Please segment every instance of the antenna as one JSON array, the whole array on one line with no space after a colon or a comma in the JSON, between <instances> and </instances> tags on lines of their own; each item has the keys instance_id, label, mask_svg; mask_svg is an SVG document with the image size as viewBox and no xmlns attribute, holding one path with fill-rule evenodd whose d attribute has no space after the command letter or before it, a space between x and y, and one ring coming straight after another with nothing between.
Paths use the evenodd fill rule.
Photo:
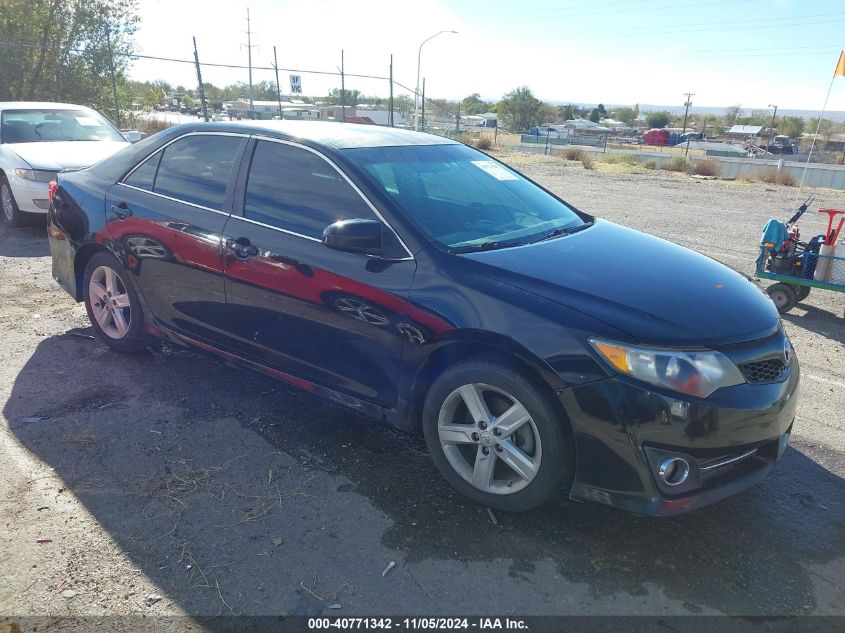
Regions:
<instances>
[{"instance_id":1,"label":"antenna","mask_svg":"<svg viewBox=\"0 0 845 633\"><path fill-rule=\"evenodd\" d=\"M246 45L241 44L241 47L246 47L248 51L249 93L248 93L250 108L249 118L254 118L254 112L253 90L252 71L252 48L258 45L251 45L251 37L253 33L251 29L250 12L248 7L247 10L247 30L245 31L248 40Z\"/></svg>"}]
</instances>

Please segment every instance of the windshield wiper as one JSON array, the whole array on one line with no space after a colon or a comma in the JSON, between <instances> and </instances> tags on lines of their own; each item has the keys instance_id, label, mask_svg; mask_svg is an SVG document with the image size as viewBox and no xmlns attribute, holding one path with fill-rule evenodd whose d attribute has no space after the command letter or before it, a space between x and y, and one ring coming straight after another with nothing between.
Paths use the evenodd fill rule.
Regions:
<instances>
[{"instance_id":1,"label":"windshield wiper","mask_svg":"<svg viewBox=\"0 0 845 633\"><path fill-rule=\"evenodd\" d=\"M578 232L587 228L594 223L590 221L574 227L559 227L533 241L532 243L540 242L564 235L569 235Z\"/></svg>"},{"instance_id":2,"label":"windshield wiper","mask_svg":"<svg viewBox=\"0 0 845 633\"><path fill-rule=\"evenodd\" d=\"M449 249L449 253L461 253L485 251L522 245L524 242L512 241L488 241L478 244L460 246Z\"/></svg>"}]
</instances>

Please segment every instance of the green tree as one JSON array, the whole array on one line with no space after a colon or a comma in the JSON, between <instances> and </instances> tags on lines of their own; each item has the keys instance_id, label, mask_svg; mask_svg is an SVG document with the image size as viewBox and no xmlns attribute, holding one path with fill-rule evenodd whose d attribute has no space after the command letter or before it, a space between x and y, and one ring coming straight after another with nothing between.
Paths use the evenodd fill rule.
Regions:
<instances>
[{"instance_id":1,"label":"green tree","mask_svg":"<svg viewBox=\"0 0 845 633\"><path fill-rule=\"evenodd\" d=\"M469 115L476 115L485 113L489 111L491 104L481 99L479 93L474 93L466 97L461 102L461 113Z\"/></svg>"},{"instance_id":2,"label":"green tree","mask_svg":"<svg viewBox=\"0 0 845 633\"><path fill-rule=\"evenodd\" d=\"M741 116L742 111L742 107L739 103L726 109L724 118L725 126L729 128L737 123L737 119Z\"/></svg>"},{"instance_id":3,"label":"green tree","mask_svg":"<svg viewBox=\"0 0 845 633\"><path fill-rule=\"evenodd\" d=\"M805 129L805 122L802 117L794 116L783 116L777 124L777 129L779 133L793 138L799 138Z\"/></svg>"},{"instance_id":4,"label":"green tree","mask_svg":"<svg viewBox=\"0 0 845 633\"><path fill-rule=\"evenodd\" d=\"M635 120L637 116L637 112L633 108L627 107L622 107L615 110L611 113L613 118L623 122L630 126Z\"/></svg>"},{"instance_id":5,"label":"green tree","mask_svg":"<svg viewBox=\"0 0 845 633\"><path fill-rule=\"evenodd\" d=\"M513 131L520 131L529 129L539 124L543 102L536 98L528 87L524 86L508 92L497 105L497 112L504 127Z\"/></svg>"},{"instance_id":6,"label":"green tree","mask_svg":"<svg viewBox=\"0 0 845 633\"><path fill-rule=\"evenodd\" d=\"M599 122L601 118L601 114L597 107L590 110L588 118L591 121L595 123Z\"/></svg>"},{"instance_id":7,"label":"green tree","mask_svg":"<svg viewBox=\"0 0 845 633\"><path fill-rule=\"evenodd\" d=\"M822 118L820 122L819 117L813 117L808 121L807 131L812 134L818 133L826 142L830 140L830 137L835 128L835 123L827 119Z\"/></svg>"},{"instance_id":8,"label":"green tree","mask_svg":"<svg viewBox=\"0 0 845 633\"><path fill-rule=\"evenodd\" d=\"M125 88L128 57L134 50L133 36L138 24L136 0L1 0L0 5L0 42L10 45L0 52L0 100L32 100L73 102L93 107L108 114L115 113L111 77L113 70L119 91L128 102L132 95Z\"/></svg>"},{"instance_id":9,"label":"green tree","mask_svg":"<svg viewBox=\"0 0 845 633\"><path fill-rule=\"evenodd\" d=\"M646 123L649 128L665 128L672 120L672 116L670 112L666 111L656 111L654 112L649 112L646 117Z\"/></svg>"}]
</instances>

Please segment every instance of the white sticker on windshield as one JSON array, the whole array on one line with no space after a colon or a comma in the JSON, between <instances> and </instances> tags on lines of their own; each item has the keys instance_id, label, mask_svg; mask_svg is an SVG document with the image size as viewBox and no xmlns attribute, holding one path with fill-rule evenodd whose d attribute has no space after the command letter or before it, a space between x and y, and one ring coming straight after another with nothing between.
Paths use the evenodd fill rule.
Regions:
<instances>
[{"instance_id":1,"label":"white sticker on windshield","mask_svg":"<svg viewBox=\"0 0 845 633\"><path fill-rule=\"evenodd\" d=\"M77 123L81 126L85 126L98 127L99 124L96 118L92 117L74 117Z\"/></svg>"},{"instance_id":2,"label":"white sticker on windshield","mask_svg":"<svg viewBox=\"0 0 845 633\"><path fill-rule=\"evenodd\" d=\"M517 176L513 174L494 161L484 160L470 162L477 167L500 181L513 180L518 180Z\"/></svg>"}]
</instances>

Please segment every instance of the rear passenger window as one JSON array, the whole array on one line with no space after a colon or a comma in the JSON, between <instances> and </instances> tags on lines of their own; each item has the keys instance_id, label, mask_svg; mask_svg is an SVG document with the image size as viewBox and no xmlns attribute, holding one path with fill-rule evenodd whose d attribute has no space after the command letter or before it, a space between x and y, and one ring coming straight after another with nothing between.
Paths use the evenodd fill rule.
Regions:
<instances>
[{"instance_id":1,"label":"rear passenger window","mask_svg":"<svg viewBox=\"0 0 845 633\"><path fill-rule=\"evenodd\" d=\"M152 191L183 201L217 210L222 210L225 194L237 152L242 141L240 137L213 135L196 135L181 139L166 147L160 162Z\"/></svg>"},{"instance_id":2,"label":"rear passenger window","mask_svg":"<svg viewBox=\"0 0 845 633\"><path fill-rule=\"evenodd\" d=\"M124 181L125 184L152 192L156 173L161 159L162 152L157 152L150 157L129 175Z\"/></svg>"},{"instance_id":3,"label":"rear passenger window","mask_svg":"<svg viewBox=\"0 0 845 633\"><path fill-rule=\"evenodd\" d=\"M245 194L244 214L247 218L310 237L319 239L327 226L339 220L358 218L367 219L378 219L354 188L325 160L310 151L280 143L259 141L254 151Z\"/></svg>"}]
</instances>

